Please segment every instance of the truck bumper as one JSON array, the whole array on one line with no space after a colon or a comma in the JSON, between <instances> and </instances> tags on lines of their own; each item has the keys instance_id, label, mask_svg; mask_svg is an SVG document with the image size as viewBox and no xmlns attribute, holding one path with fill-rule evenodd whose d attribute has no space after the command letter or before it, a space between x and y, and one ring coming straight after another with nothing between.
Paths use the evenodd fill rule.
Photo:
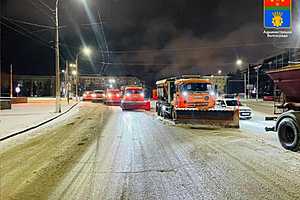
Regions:
<instances>
[{"instance_id":1,"label":"truck bumper","mask_svg":"<svg viewBox=\"0 0 300 200\"><path fill-rule=\"evenodd\" d=\"M122 109L131 110L141 109L149 111L150 109L150 101L121 101L121 107Z\"/></svg>"},{"instance_id":2,"label":"truck bumper","mask_svg":"<svg viewBox=\"0 0 300 200\"><path fill-rule=\"evenodd\" d=\"M237 110L208 110L186 109L176 109L176 116L175 123L180 124L185 124L202 125L212 127L216 127L235 128L239 128L239 111Z\"/></svg>"},{"instance_id":3,"label":"truck bumper","mask_svg":"<svg viewBox=\"0 0 300 200\"><path fill-rule=\"evenodd\" d=\"M120 105L121 103L121 101L119 100L115 100L107 99L105 102L106 104L111 105Z\"/></svg>"}]
</instances>

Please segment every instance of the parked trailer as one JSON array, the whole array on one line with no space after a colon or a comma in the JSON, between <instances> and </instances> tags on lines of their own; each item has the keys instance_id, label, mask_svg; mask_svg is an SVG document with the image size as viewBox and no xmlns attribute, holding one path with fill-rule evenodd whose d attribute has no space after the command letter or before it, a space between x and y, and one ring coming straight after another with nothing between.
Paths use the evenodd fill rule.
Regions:
<instances>
[{"instance_id":1,"label":"parked trailer","mask_svg":"<svg viewBox=\"0 0 300 200\"><path fill-rule=\"evenodd\" d=\"M276 118L276 125L273 127L266 127L266 131L272 131L277 132L279 140L281 144L285 149L293 151L300 151L300 64L295 66L289 66L285 68L278 70L268 72L268 74L274 82L282 92L282 100L281 104L276 105L285 111L280 116ZM266 120L270 120L275 119L274 116L270 118L266 118Z\"/></svg>"},{"instance_id":2,"label":"parked trailer","mask_svg":"<svg viewBox=\"0 0 300 200\"><path fill-rule=\"evenodd\" d=\"M189 124L202 125L212 127L224 127L239 128L239 114L238 110L229 110L215 109L216 100L212 84L208 79L204 79L199 76L184 76L180 77L176 77L162 80L156 82L157 88L158 100L156 104L156 110L158 115L163 117L172 119L176 124Z\"/></svg>"}]
</instances>

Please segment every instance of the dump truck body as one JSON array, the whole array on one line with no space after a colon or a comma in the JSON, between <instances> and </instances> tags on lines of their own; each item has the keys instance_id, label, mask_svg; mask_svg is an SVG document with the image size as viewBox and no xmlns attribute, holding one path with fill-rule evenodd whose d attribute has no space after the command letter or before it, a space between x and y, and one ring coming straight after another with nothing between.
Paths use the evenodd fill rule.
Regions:
<instances>
[{"instance_id":1,"label":"dump truck body","mask_svg":"<svg viewBox=\"0 0 300 200\"><path fill-rule=\"evenodd\" d=\"M215 109L216 101L212 85L210 81L206 79L202 79L201 77L185 77L183 78L175 78L165 79L157 82L158 100L156 106L157 113L161 116L167 118L171 118L175 123L182 124L191 124L212 126L223 127L228 127L239 128L239 120L238 111L228 110L219 110Z\"/></svg>"},{"instance_id":2,"label":"dump truck body","mask_svg":"<svg viewBox=\"0 0 300 200\"><path fill-rule=\"evenodd\" d=\"M285 149L293 151L300 151L300 64L295 66L289 66L282 69L268 72L268 74L274 82L274 84L278 86L282 92L283 100L281 107L287 110L277 117L276 124L274 127L266 127L266 131L273 131L277 132L279 140L281 144Z\"/></svg>"}]
</instances>

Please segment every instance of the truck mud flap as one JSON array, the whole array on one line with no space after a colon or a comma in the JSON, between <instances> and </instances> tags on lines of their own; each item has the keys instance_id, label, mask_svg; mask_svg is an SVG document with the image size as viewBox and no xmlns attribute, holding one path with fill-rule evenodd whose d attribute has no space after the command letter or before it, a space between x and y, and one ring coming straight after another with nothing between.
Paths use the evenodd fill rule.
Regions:
<instances>
[{"instance_id":1,"label":"truck mud flap","mask_svg":"<svg viewBox=\"0 0 300 200\"><path fill-rule=\"evenodd\" d=\"M235 128L239 128L239 111L237 110L233 111L215 110L208 111L188 110L177 110L176 113L177 117L175 121L175 124L185 124L198 125L206 127L216 127Z\"/></svg>"}]
</instances>

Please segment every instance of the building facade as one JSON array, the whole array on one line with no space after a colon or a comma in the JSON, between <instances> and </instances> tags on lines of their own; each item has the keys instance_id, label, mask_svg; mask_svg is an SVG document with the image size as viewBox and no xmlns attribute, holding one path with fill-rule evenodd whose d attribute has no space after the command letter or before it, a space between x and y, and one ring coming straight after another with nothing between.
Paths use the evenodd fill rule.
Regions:
<instances>
[{"instance_id":1,"label":"building facade","mask_svg":"<svg viewBox=\"0 0 300 200\"><path fill-rule=\"evenodd\" d=\"M266 96L273 95L274 91L274 83L267 74L268 71L279 69L300 61L300 49L285 49L285 50L269 57L263 59L259 61L255 64L251 64L248 66L244 66L243 69L234 74L231 74L229 79L227 83L228 87L228 93L244 93L245 89L249 85L251 86L250 93L251 96L255 97L258 90L258 96L261 97ZM258 82L258 87L256 86Z\"/></svg>"},{"instance_id":2,"label":"building facade","mask_svg":"<svg viewBox=\"0 0 300 200\"><path fill-rule=\"evenodd\" d=\"M26 75L13 75L13 96L38 97L55 97L55 76L48 76ZM83 92L87 90L93 90L111 88L120 88L121 86L132 85L137 85L144 86L144 84L141 80L136 77L130 76L110 76L88 75L81 75L79 78L79 95L82 95ZM10 76L7 74L2 74L1 95L4 96L10 96ZM75 93L75 86L76 82L74 77L70 75L69 82L71 95ZM65 92L66 80L62 73L61 82L61 92L63 96ZM20 88L20 92L18 95L15 90L16 86Z\"/></svg>"}]
</instances>

